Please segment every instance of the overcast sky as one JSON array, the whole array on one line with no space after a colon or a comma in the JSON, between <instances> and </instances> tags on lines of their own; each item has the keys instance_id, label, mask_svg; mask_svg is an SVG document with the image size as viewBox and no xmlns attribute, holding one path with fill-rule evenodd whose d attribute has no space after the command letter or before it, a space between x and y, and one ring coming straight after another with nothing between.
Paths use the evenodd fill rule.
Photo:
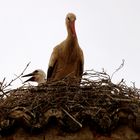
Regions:
<instances>
[{"instance_id":1,"label":"overcast sky","mask_svg":"<svg viewBox=\"0 0 140 140\"><path fill-rule=\"evenodd\" d=\"M140 0L80 0L82 1L76 0L16 0L0 0L0 65L1 63L0 72L0 82L5 76L7 82L15 78L14 74L19 75L23 70L28 62L32 62L26 71L27 73L39 68L47 72L48 64L51 53L54 47L62 41L64 40L67 34L65 24L65 17L68 12L72 12L76 14L77 18L76 23L76 29L79 43L84 52L85 60L85 70L93 69L97 71L102 71L103 67L107 73L111 75L119 66L122 62L122 59L125 59L125 64L123 68L114 75L113 80L116 83L120 81L123 77L127 83L136 82L136 85L139 89L140 85L140 66L139 62L140 58ZM18 80L18 84L13 82L13 86L20 86L22 81Z\"/></svg>"}]
</instances>

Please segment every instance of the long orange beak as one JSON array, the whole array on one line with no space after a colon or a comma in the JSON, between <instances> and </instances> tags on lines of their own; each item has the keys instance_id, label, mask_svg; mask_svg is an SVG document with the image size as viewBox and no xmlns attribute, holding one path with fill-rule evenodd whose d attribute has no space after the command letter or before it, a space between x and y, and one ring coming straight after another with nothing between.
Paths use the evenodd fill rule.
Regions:
<instances>
[{"instance_id":1,"label":"long orange beak","mask_svg":"<svg viewBox=\"0 0 140 140\"><path fill-rule=\"evenodd\" d=\"M74 21L70 23L70 27L72 32L73 37L76 37L75 25L75 21Z\"/></svg>"}]
</instances>

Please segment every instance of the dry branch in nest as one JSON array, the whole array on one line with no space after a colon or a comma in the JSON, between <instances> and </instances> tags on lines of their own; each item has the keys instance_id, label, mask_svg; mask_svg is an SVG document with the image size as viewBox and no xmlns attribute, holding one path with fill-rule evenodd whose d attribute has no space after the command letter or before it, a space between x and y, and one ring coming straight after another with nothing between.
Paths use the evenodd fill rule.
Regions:
<instances>
[{"instance_id":1,"label":"dry branch in nest","mask_svg":"<svg viewBox=\"0 0 140 140\"><path fill-rule=\"evenodd\" d=\"M129 121L129 126L135 130L140 130L140 102L139 98L140 90L135 87L129 87L125 84L123 80L117 84L112 83L109 75L103 71L104 72L100 72L88 71L84 73L83 78L80 85L74 84L74 85L66 83L64 80L53 83L45 83L36 87L32 86L27 87L23 87L13 90L9 91L6 98L0 98L0 134L3 135L14 130L12 129L20 126L24 128L30 132L39 132L43 129L49 126L50 122L56 122L55 124L60 126L61 129L65 131L75 132L79 130L83 127L87 125L93 129L96 129L96 131L104 133L109 133L117 127L122 124L128 124Z\"/></svg>"},{"instance_id":2,"label":"dry branch in nest","mask_svg":"<svg viewBox=\"0 0 140 140\"><path fill-rule=\"evenodd\" d=\"M18 79L20 79L20 78L24 73L29 66L30 64L30 62L29 62L21 73L17 76L15 77L17 78L12 79L9 83L5 83L6 79L7 78L3 78L2 82L0 82L0 92L3 94L0 94L0 99L4 98L5 96L8 97L7 94L9 93L10 89L9 88L12 84L14 82Z\"/></svg>"}]
</instances>

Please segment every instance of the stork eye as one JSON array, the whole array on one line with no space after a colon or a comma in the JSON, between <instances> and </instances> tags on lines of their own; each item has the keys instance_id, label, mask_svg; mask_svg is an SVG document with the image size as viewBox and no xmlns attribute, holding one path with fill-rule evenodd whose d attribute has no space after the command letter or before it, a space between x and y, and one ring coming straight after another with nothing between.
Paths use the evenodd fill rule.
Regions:
<instances>
[{"instance_id":1,"label":"stork eye","mask_svg":"<svg viewBox=\"0 0 140 140\"><path fill-rule=\"evenodd\" d=\"M69 16L67 19L70 21L70 20Z\"/></svg>"},{"instance_id":2,"label":"stork eye","mask_svg":"<svg viewBox=\"0 0 140 140\"><path fill-rule=\"evenodd\" d=\"M34 73L38 73L38 70L35 70Z\"/></svg>"}]
</instances>

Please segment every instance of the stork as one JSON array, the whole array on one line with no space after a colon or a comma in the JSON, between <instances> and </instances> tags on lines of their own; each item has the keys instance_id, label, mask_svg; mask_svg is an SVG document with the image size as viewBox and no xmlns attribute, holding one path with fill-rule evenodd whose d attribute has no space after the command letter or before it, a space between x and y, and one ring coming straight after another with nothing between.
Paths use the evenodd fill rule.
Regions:
<instances>
[{"instance_id":1,"label":"stork","mask_svg":"<svg viewBox=\"0 0 140 140\"><path fill-rule=\"evenodd\" d=\"M65 20L66 25L67 29L67 36L65 40L55 47L54 48L50 58L47 74L47 80L50 81L55 81L63 79L67 77L71 79L72 78L77 78L78 80L78 82L80 82L82 75L84 67L84 59L83 52L79 45L75 28L75 22L76 18L75 14L71 13L68 13Z\"/></svg>"},{"instance_id":2,"label":"stork","mask_svg":"<svg viewBox=\"0 0 140 140\"><path fill-rule=\"evenodd\" d=\"M22 76L23 77L31 77L24 82L24 83L32 81L30 82L37 82L38 84L38 85L47 81L46 80L45 77L46 79L46 75L44 71L40 69L38 69L34 71L33 72Z\"/></svg>"}]
</instances>

